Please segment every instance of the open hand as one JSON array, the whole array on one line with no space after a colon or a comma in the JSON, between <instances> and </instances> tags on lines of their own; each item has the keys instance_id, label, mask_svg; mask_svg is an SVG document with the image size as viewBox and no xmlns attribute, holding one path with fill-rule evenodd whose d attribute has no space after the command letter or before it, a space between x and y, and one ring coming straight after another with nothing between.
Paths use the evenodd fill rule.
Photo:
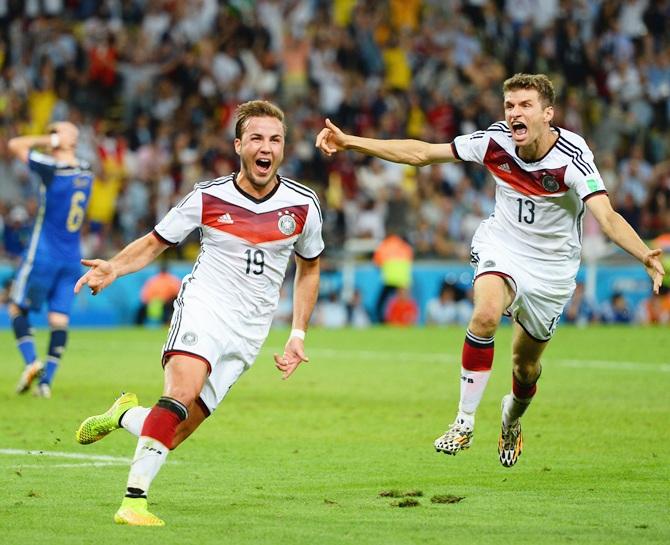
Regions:
<instances>
[{"instance_id":1,"label":"open hand","mask_svg":"<svg viewBox=\"0 0 670 545\"><path fill-rule=\"evenodd\" d=\"M643 262L646 270L653 282L653 290L655 294L658 294L665 274L665 271L660 258L662 251L661 249L654 249L647 253Z\"/></svg>"}]
</instances>

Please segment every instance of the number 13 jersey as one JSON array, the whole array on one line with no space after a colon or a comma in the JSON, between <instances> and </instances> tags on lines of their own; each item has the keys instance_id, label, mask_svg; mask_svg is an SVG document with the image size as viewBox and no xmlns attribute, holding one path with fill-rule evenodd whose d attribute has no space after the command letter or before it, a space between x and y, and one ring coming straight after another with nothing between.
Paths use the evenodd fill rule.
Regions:
<instances>
[{"instance_id":1,"label":"number 13 jersey","mask_svg":"<svg viewBox=\"0 0 670 545\"><path fill-rule=\"evenodd\" d=\"M572 279L576 275L580 262L582 221L585 211L584 201L594 195L606 192L602 179L593 161L593 155L583 138L565 129L554 127L550 128L559 138L543 157L534 162L526 162L518 156L516 147L506 123L501 121L493 124L486 130L456 137L451 147L457 159L483 164L492 175L496 183L496 204L493 214L479 226L476 235L498 244L515 257L549 265L553 272L551 276L558 281Z\"/></svg>"},{"instance_id":2,"label":"number 13 jersey","mask_svg":"<svg viewBox=\"0 0 670 545\"><path fill-rule=\"evenodd\" d=\"M176 305L184 304L184 300L207 306L209 312L213 311L233 331L250 340L262 342L267 334L278 300L288 261L293 249L299 257L310 260L318 258L324 249L321 231L322 219L318 198L312 190L288 178L277 176L277 185L267 196L259 200L244 192L236 183L236 172L228 176L197 184L155 227L154 234L165 243L173 245L180 243L196 228L201 229L201 249L191 273L184 278Z\"/></svg>"}]
</instances>

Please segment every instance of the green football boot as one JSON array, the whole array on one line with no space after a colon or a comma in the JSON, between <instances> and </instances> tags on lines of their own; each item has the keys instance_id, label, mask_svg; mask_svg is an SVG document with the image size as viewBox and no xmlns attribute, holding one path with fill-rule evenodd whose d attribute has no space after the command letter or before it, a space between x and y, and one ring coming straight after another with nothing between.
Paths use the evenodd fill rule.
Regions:
<instances>
[{"instance_id":1,"label":"green football boot","mask_svg":"<svg viewBox=\"0 0 670 545\"><path fill-rule=\"evenodd\" d=\"M120 427L120 419L127 410L138 406L138 400L136 395L132 393L123 393L105 413L98 415L88 417L80 425L75 434L76 441L81 444L90 444L99 440Z\"/></svg>"},{"instance_id":2,"label":"green football boot","mask_svg":"<svg viewBox=\"0 0 670 545\"><path fill-rule=\"evenodd\" d=\"M120 507L114 516L114 522L121 525L142 526L165 526L165 522L147 510L147 498L131 498L125 497Z\"/></svg>"}]
</instances>

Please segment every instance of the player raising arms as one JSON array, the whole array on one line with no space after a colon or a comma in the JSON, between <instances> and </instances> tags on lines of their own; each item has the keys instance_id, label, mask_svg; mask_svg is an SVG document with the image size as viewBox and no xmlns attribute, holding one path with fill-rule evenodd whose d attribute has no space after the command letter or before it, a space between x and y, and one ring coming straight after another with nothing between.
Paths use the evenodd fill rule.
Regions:
<instances>
[{"instance_id":1,"label":"player raising arms","mask_svg":"<svg viewBox=\"0 0 670 545\"><path fill-rule=\"evenodd\" d=\"M457 137L452 143L432 144L415 140L377 140L345 134L328 120L316 139L316 146L328 155L343 150L353 150L391 161L419 166L442 162L471 161L484 165L496 181L496 203L494 213L479 226L472 240L471 261L475 268L473 313L467 330L462 352L460 404L455 420L434 444L438 451L453 455L471 446L476 412L490 375L494 353L494 335L504 314L514 319L512 347L512 391L502 399L502 426L498 449L500 462L506 467L514 466L523 449L520 419L532 401L541 372L541 355L555 331L564 306L573 292L580 259L582 221L586 205L593 214L607 237L642 262L653 283L653 290L657 292L664 275L659 250L650 250L630 226L611 206L591 151L580 136L551 124L554 113L554 90L551 81L543 74L517 74L503 83L505 121L492 124L488 129Z\"/></svg>"},{"instance_id":2,"label":"player raising arms","mask_svg":"<svg viewBox=\"0 0 670 545\"><path fill-rule=\"evenodd\" d=\"M147 510L147 494L152 481L167 457L168 451L177 447L214 411L240 376L251 366L267 336L290 255L295 249L297 266L294 288L293 328L281 356L274 354L276 366L287 379L301 362L309 361L304 352L305 331L318 294L319 276L319 257L324 248L321 232L322 216L315 192L276 173L284 158L285 135L284 114L277 106L265 101L250 101L237 108L234 146L241 163L240 171L218 179L200 183L158 223L153 231L131 243L110 260L82 260L91 269L77 282L76 291L87 285L95 295L119 277L142 269L168 247L179 243L195 228L201 229L201 251L190 274L184 277L163 351L164 383L163 395L151 409L138 406L137 396L127 393L122 395L106 413L86 419L76 432L77 442L84 444L95 442L121 426L139 438L128 479L126 495L113 520L119 524L161 526L165 523Z\"/></svg>"},{"instance_id":3,"label":"player raising arms","mask_svg":"<svg viewBox=\"0 0 670 545\"><path fill-rule=\"evenodd\" d=\"M42 397L51 397L51 383L66 345L70 311L74 296L73 288L81 272L80 234L91 189L92 177L89 165L75 156L78 134L78 128L70 122L57 122L50 126L50 134L38 136L23 136L10 139L8 146L12 153L38 175L40 180L39 209L30 240L14 279L10 293L9 312L18 347L24 360L25 366L16 389L18 393L25 393L36 378L40 377L35 394ZM46 301L48 309L48 322L51 330L46 365L38 359L28 311L39 311ZM42 148L44 152L34 151L34 147Z\"/></svg>"}]
</instances>

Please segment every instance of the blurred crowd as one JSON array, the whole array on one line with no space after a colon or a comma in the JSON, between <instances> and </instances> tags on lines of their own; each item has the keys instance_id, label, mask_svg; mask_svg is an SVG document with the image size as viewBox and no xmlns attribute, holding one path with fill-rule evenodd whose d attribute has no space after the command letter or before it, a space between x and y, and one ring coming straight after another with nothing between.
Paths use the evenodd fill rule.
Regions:
<instances>
[{"instance_id":1,"label":"blurred crowd","mask_svg":"<svg viewBox=\"0 0 670 545\"><path fill-rule=\"evenodd\" d=\"M294 0L6 0L0 3L0 210L4 257L13 261L24 246L37 210L36 180L7 153L6 140L17 134L43 134L50 121L68 119L81 126L80 156L93 163L96 175L84 238L86 255L106 256L149 229L197 181L227 174L236 167L231 119L236 104L254 98L272 99L286 110L289 129L283 174L313 187L321 196L325 212L325 237L332 256L353 240L382 241L388 232L400 233L412 244L416 258L466 258L473 229L494 210L494 185L481 168L464 164L439 165L418 169L345 153L328 160L314 150L314 136L327 116L346 131L384 138L418 138L442 143L502 119L501 81L516 72L545 72L551 76L558 90L556 124L584 135L596 153L596 160L618 211L647 239L670 231L670 106L670 0L662 0ZM600 240L596 224L587 220L585 237Z\"/></svg>"}]
</instances>

